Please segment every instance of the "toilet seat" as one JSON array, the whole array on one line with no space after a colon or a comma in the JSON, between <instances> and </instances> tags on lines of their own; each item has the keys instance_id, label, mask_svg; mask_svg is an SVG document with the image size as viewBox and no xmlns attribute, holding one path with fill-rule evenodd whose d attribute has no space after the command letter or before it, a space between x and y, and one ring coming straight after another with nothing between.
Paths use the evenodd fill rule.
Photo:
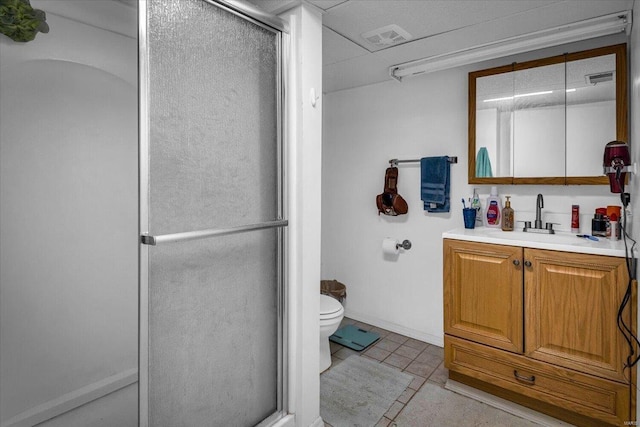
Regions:
<instances>
[{"instance_id":1,"label":"toilet seat","mask_svg":"<svg viewBox=\"0 0 640 427\"><path fill-rule=\"evenodd\" d=\"M344 309L340 302L333 298L326 295L320 294L320 319L324 320L342 316L344 312Z\"/></svg>"}]
</instances>

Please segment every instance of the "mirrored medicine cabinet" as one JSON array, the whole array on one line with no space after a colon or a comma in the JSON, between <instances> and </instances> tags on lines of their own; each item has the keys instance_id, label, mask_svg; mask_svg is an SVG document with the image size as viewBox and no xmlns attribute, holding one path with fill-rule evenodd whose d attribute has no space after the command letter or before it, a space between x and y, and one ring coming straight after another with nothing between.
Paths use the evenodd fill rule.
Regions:
<instances>
[{"instance_id":1,"label":"mirrored medicine cabinet","mask_svg":"<svg viewBox=\"0 0 640 427\"><path fill-rule=\"evenodd\" d=\"M609 184L602 171L604 145L613 140L628 141L627 72L626 43L508 65L469 73L469 184Z\"/></svg>"}]
</instances>

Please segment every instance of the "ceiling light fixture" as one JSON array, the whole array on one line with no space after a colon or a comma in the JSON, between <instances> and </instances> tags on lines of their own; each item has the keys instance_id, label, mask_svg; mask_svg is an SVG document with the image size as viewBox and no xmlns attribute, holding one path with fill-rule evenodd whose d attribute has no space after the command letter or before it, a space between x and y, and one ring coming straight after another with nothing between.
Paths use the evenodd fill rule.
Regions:
<instances>
[{"instance_id":1,"label":"ceiling light fixture","mask_svg":"<svg viewBox=\"0 0 640 427\"><path fill-rule=\"evenodd\" d=\"M628 35L631 29L632 17L631 10L616 13L568 24L553 28L534 32L472 47L391 66L389 70L390 77L401 82L403 78L451 68L529 51L627 31Z\"/></svg>"}]
</instances>

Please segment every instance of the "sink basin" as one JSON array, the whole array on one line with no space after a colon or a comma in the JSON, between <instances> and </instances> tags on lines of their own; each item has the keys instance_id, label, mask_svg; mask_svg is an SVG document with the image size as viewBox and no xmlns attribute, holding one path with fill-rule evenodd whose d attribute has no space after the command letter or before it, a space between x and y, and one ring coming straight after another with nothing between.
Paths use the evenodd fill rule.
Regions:
<instances>
[{"instance_id":1,"label":"sink basin","mask_svg":"<svg viewBox=\"0 0 640 427\"><path fill-rule=\"evenodd\" d=\"M506 232L499 229L490 229L488 228L482 232L488 237L503 239L533 242L545 242L559 244L577 244L583 241L589 241L588 239L582 238L577 238L575 234L563 232L557 232L553 234L524 232L520 230L519 231L515 231Z\"/></svg>"}]
</instances>

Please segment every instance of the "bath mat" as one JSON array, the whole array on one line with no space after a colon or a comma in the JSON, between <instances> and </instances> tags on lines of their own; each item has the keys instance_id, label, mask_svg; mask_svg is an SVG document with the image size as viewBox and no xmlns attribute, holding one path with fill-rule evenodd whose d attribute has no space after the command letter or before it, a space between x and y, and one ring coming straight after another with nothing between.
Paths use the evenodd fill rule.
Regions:
<instances>
[{"instance_id":1,"label":"bath mat","mask_svg":"<svg viewBox=\"0 0 640 427\"><path fill-rule=\"evenodd\" d=\"M412 381L413 376L387 365L357 355L353 355L320 375L320 415L324 421L334 427L370 427L375 425L389 409Z\"/></svg>"},{"instance_id":2,"label":"bath mat","mask_svg":"<svg viewBox=\"0 0 640 427\"><path fill-rule=\"evenodd\" d=\"M328 338L332 341L357 351L362 351L380 338L379 334L363 330L353 325L347 325L337 330L333 335Z\"/></svg>"}]
</instances>

